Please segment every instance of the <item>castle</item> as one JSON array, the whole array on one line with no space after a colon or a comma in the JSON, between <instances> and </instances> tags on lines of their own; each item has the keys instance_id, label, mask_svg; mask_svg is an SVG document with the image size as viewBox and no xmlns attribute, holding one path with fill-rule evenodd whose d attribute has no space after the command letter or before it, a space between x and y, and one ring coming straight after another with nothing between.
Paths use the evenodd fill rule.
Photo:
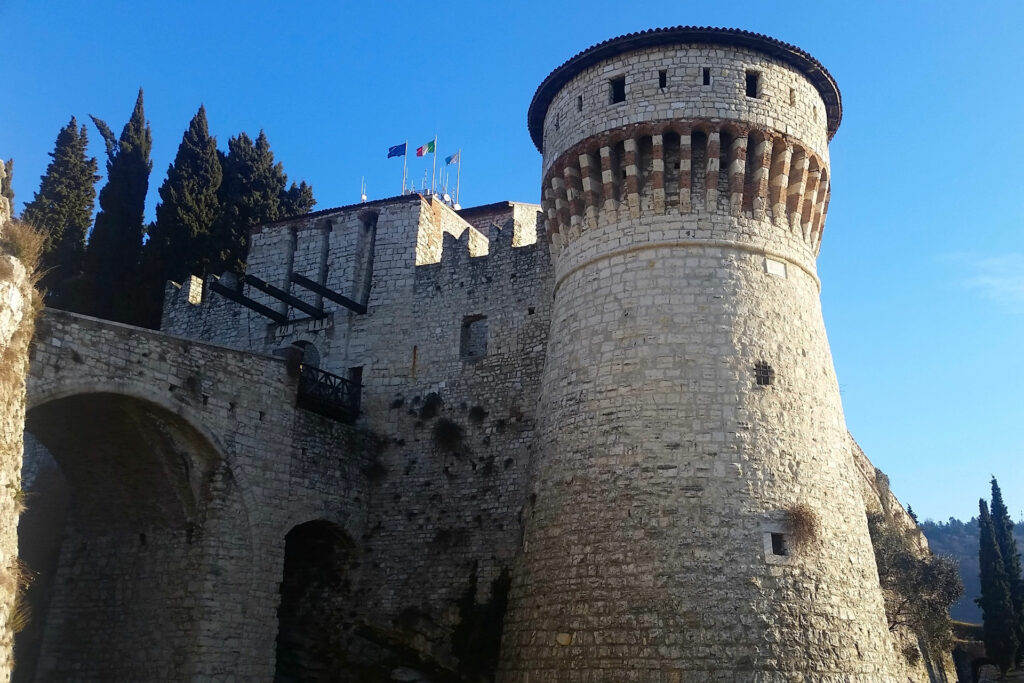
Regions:
<instances>
[{"instance_id":1,"label":"castle","mask_svg":"<svg viewBox=\"0 0 1024 683\"><path fill-rule=\"evenodd\" d=\"M21 679L476 680L496 674L498 681L927 681L925 667L901 660L889 631L865 517L872 471L847 434L820 306L816 268L830 192L828 144L842 119L839 89L823 65L794 46L746 31L679 27L620 36L578 53L544 79L529 108L529 132L542 155L542 205L506 202L457 210L433 196L414 194L340 207L260 226L252 232L246 276L168 283L160 333L50 310L41 319L29 380L25 486L64 502L59 514L30 510L23 522L40 575L38 624L17 644Z\"/></svg>"}]
</instances>

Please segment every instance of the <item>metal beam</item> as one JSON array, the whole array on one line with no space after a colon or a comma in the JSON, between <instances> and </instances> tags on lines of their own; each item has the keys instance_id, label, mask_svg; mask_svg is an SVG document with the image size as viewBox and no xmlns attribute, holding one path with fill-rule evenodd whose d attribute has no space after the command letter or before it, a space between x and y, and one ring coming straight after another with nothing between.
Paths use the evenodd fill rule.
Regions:
<instances>
[{"instance_id":1,"label":"metal beam","mask_svg":"<svg viewBox=\"0 0 1024 683\"><path fill-rule=\"evenodd\" d=\"M292 273L291 278L292 282L319 295L343 306L359 314L365 314L367 310L366 306L358 303L319 284L299 274Z\"/></svg>"},{"instance_id":2,"label":"metal beam","mask_svg":"<svg viewBox=\"0 0 1024 683\"><path fill-rule=\"evenodd\" d=\"M247 297L240 293L217 282L210 282L210 289L235 302L240 304L269 319L279 324L284 325L288 324L288 318L284 315Z\"/></svg>"},{"instance_id":3,"label":"metal beam","mask_svg":"<svg viewBox=\"0 0 1024 683\"><path fill-rule=\"evenodd\" d=\"M246 274L243 279L246 283L271 296L299 310L316 319L321 319L326 316L323 310L296 297L252 275Z\"/></svg>"}]
</instances>

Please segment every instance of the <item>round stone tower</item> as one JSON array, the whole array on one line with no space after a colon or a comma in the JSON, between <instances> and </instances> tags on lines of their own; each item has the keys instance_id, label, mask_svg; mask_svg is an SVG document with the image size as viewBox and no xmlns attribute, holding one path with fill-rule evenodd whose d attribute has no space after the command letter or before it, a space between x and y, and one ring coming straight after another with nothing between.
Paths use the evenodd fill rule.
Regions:
<instances>
[{"instance_id":1,"label":"round stone tower","mask_svg":"<svg viewBox=\"0 0 1024 683\"><path fill-rule=\"evenodd\" d=\"M555 272L552 318L540 413L539 450L505 627L500 681L889 681L896 665L821 310L816 263L830 191L828 143L841 121L841 98L833 78L817 60L793 46L748 31L679 27L621 36L583 51L552 72L538 88L529 110L529 131L543 155L543 195Z\"/></svg>"}]
</instances>

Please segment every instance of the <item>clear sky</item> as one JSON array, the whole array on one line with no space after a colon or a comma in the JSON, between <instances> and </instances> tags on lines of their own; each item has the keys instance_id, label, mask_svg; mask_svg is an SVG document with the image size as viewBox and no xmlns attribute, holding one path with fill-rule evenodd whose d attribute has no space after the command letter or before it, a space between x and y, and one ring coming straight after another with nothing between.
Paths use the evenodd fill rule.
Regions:
<instances>
[{"instance_id":1,"label":"clear sky","mask_svg":"<svg viewBox=\"0 0 1024 683\"><path fill-rule=\"evenodd\" d=\"M440 156L463 150L461 199L464 207L501 200L538 201L540 158L526 131L526 109L536 87L555 66L597 41L645 28L683 24L744 28L796 44L818 58L835 75L844 97L844 120L831 146L833 193L819 266L824 311L850 429L874 462L891 476L893 490L923 518L971 517L996 474L1015 520L1024 508L1024 230L1024 72L1024 3L872 2L550 2L186 2L0 0L3 88L0 100L0 157L14 157L18 209L33 196L60 127L73 115L83 122L93 113L120 131L141 85L154 138L149 214L152 218L158 188L191 116L202 102L222 149L231 135L264 129L291 179L311 182L321 208L356 203L363 176L371 199L399 193L402 160L385 158L387 147L409 139L411 149L438 136ZM411 157L410 177L419 182L430 163ZM93 153L103 161L99 135L90 129Z\"/></svg>"}]
</instances>

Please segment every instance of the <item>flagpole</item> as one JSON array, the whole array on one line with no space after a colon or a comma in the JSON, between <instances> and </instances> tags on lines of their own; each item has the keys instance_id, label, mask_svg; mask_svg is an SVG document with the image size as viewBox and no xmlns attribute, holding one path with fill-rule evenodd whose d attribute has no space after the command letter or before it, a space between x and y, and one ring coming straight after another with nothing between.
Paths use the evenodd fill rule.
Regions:
<instances>
[{"instance_id":1,"label":"flagpole","mask_svg":"<svg viewBox=\"0 0 1024 683\"><path fill-rule=\"evenodd\" d=\"M437 149L437 137L435 134L434 143L434 148L433 163L431 183L431 193L433 194L435 191L435 175L436 171Z\"/></svg>"},{"instance_id":2,"label":"flagpole","mask_svg":"<svg viewBox=\"0 0 1024 683\"><path fill-rule=\"evenodd\" d=\"M408 139L405 142L405 150L403 156L403 171L402 186L402 190L401 194L404 196L406 187L406 172L408 153Z\"/></svg>"},{"instance_id":3,"label":"flagpole","mask_svg":"<svg viewBox=\"0 0 1024 683\"><path fill-rule=\"evenodd\" d=\"M455 198L455 203L458 204L459 202L459 189L461 169L461 147L458 151L457 177L456 193Z\"/></svg>"}]
</instances>

